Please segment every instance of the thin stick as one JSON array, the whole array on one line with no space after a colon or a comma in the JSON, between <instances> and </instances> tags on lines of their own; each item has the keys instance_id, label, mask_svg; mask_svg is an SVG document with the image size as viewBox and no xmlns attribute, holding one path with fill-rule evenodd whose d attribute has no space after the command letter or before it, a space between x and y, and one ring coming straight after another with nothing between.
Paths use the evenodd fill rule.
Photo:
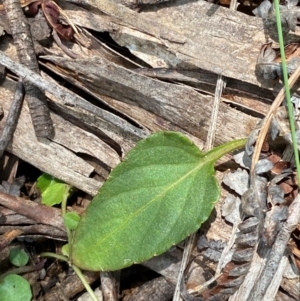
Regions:
<instances>
[{"instance_id":1,"label":"thin stick","mask_svg":"<svg viewBox=\"0 0 300 301\"><path fill-rule=\"evenodd\" d=\"M180 268L177 279L177 281L173 298L173 301L178 301L182 300L181 293L181 284L183 281L184 272L186 267L191 253L193 248L196 235L196 233L192 233L186 240L185 242L185 246L183 255Z\"/></svg>"},{"instance_id":2,"label":"thin stick","mask_svg":"<svg viewBox=\"0 0 300 301\"><path fill-rule=\"evenodd\" d=\"M217 119L219 111L220 104L222 92L225 85L225 79L220 75L218 75L217 83L216 85L214 102L212 111L211 116L211 123L208 132L206 143L204 150L207 151L212 149L214 141L215 134L217 127ZM192 233L186 240L185 247L182 260L181 265L178 276L174 295L173 297L173 301L178 301L182 300L181 293L181 288L183 281L183 276L193 248L196 236L196 233Z\"/></svg>"},{"instance_id":3,"label":"thin stick","mask_svg":"<svg viewBox=\"0 0 300 301\"><path fill-rule=\"evenodd\" d=\"M11 140L16 127L18 118L20 113L23 101L24 95L24 89L23 84L21 80L19 80L17 85L16 88L13 101L12 101L10 109L3 129L2 135L0 139L0 157L2 156L6 148Z\"/></svg>"},{"instance_id":4,"label":"thin stick","mask_svg":"<svg viewBox=\"0 0 300 301\"><path fill-rule=\"evenodd\" d=\"M60 211L56 208L50 207L43 205L24 199L17 197L12 196L5 193L0 192L0 205L1 205L9 209L26 217L35 221L46 225L50 225L59 229L65 231L65 227Z\"/></svg>"}]
</instances>

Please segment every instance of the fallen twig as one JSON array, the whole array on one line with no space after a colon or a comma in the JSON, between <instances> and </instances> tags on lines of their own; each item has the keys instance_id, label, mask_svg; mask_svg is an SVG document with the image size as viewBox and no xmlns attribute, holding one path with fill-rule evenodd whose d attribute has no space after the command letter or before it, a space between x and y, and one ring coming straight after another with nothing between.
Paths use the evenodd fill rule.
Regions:
<instances>
[{"instance_id":1,"label":"fallen twig","mask_svg":"<svg viewBox=\"0 0 300 301\"><path fill-rule=\"evenodd\" d=\"M21 8L19 0L3 0L7 18L9 22L11 31L20 61L24 65L34 72L39 73L39 69L38 64L34 50L33 44L29 27L27 20L25 17ZM24 80L26 95L25 99L27 101L35 131L37 137L42 138L49 138L53 133L53 125L51 120L46 98L43 92L28 81Z\"/></svg>"},{"instance_id":2,"label":"fallen twig","mask_svg":"<svg viewBox=\"0 0 300 301\"><path fill-rule=\"evenodd\" d=\"M0 157L2 156L8 144L11 140L15 129L22 105L24 96L24 90L22 81L19 81L16 87L16 90L14 96L4 127L2 135L0 139Z\"/></svg>"},{"instance_id":3,"label":"fallen twig","mask_svg":"<svg viewBox=\"0 0 300 301\"><path fill-rule=\"evenodd\" d=\"M35 203L35 202L24 199L18 197L14 197L5 193L0 192L0 203L1 205L14 211L15 212L27 217L40 223L53 226L65 231L65 228L63 220L61 216L61 211L53 207L49 207Z\"/></svg>"}]
</instances>

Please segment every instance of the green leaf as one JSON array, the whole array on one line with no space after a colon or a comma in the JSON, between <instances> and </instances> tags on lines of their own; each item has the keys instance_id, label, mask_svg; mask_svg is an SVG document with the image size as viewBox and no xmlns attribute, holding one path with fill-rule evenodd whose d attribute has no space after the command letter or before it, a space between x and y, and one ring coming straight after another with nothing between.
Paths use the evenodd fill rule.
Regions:
<instances>
[{"instance_id":1,"label":"green leaf","mask_svg":"<svg viewBox=\"0 0 300 301\"><path fill-rule=\"evenodd\" d=\"M74 264L83 269L98 271L99 270L115 270L123 268L132 264L141 262L160 254L198 229L203 222L208 218L220 194L219 187L214 175L215 173L213 166L216 160L225 154L246 144L244 139L231 142L218 147L206 153L202 153L189 139L180 134L172 132L158 132L141 141L128 153L127 158L112 171L110 176L100 190L99 194L93 199L86 212L82 217L75 232L71 256Z\"/></svg>"},{"instance_id":2,"label":"green leaf","mask_svg":"<svg viewBox=\"0 0 300 301\"><path fill-rule=\"evenodd\" d=\"M68 198L71 192L71 188L73 187L47 174L42 174L37 180L37 186L40 191L41 191L42 195L42 204L49 205L47 206L52 206L58 204L60 204L63 200Z\"/></svg>"},{"instance_id":3,"label":"green leaf","mask_svg":"<svg viewBox=\"0 0 300 301\"><path fill-rule=\"evenodd\" d=\"M11 248L9 255L9 259L12 264L16 266L24 266L28 263L29 257L25 251L24 250L24 249L17 248L13 248L12 250Z\"/></svg>"},{"instance_id":4,"label":"green leaf","mask_svg":"<svg viewBox=\"0 0 300 301\"><path fill-rule=\"evenodd\" d=\"M69 257L69 244L65 244L65 246L64 244L61 250L62 254L65 256Z\"/></svg>"},{"instance_id":5,"label":"green leaf","mask_svg":"<svg viewBox=\"0 0 300 301\"><path fill-rule=\"evenodd\" d=\"M30 301L32 297L32 295L29 282L19 275L11 274L12 275L7 275L4 279L0 280L0 300L3 301L15 301L19 300L26 301Z\"/></svg>"},{"instance_id":6,"label":"green leaf","mask_svg":"<svg viewBox=\"0 0 300 301\"><path fill-rule=\"evenodd\" d=\"M75 230L77 228L80 218L80 217L77 213L73 212L68 212L63 216L64 222L66 227L71 230Z\"/></svg>"}]
</instances>

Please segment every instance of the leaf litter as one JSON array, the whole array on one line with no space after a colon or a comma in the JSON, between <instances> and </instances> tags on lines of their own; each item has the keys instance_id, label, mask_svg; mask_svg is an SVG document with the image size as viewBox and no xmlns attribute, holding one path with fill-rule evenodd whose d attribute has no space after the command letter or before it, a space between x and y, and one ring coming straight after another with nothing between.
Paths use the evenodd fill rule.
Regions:
<instances>
[{"instance_id":1,"label":"leaf litter","mask_svg":"<svg viewBox=\"0 0 300 301\"><path fill-rule=\"evenodd\" d=\"M270 222L266 222L263 231L269 232L268 236L273 241L278 230L287 217L285 210L280 208L288 208L284 204L285 192L282 197L283 188L276 189L281 181L285 182L287 178L292 179L292 174L287 172L286 169L279 168L277 175L272 179L273 185L268 190L268 197L264 193L266 183L263 177L256 176L251 185L256 188L242 198L242 211L246 216L243 223L239 226L241 235L236 239L236 250L233 262L234 268L229 265L223 270L231 277L235 277L234 281L229 282L225 276L216 283L223 288L219 293L211 295L208 293L210 300L221 300L221 295L223 296L233 292L240 284L244 276L248 272L250 260L253 255L253 242L258 240L257 235L258 229L262 229L259 221L259 217L266 212L266 221L269 215ZM262 73L266 74L266 78L275 78L281 76L280 62L276 62L276 57L271 60L274 55L274 49L268 49L262 56L259 68L263 68ZM256 170L256 173L262 174L266 173L270 174L271 166L274 167L272 162L266 158L262 158L259 162L263 169ZM262 203L266 203L263 209L258 206L249 204L254 196L253 191L260 186L264 187L259 195L259 199ZM240 198L230 194L232 196L228 206L223 206L225 219L233 212L240 207L239 205L233 209L234 199L239 200ZM243 154L242 162L247 161L242 167L246 166L250 167L251 155L255 146L256 138L253 138L250 145L247 155ZM232 180L225 179L224 183L238 194L243 195L240 190L245 190L245 187L240 189L235 187L239 185L233 181L238 181L238 176L233 176ZM297 18L297 11L286 21L292 29L295 25L295 15ZM292 73L298 63L297 58L291 58L290 72ZM218 246L223 244L221 241L215 249L214 242L206 244L210 250L218 251ZM273 140L281 131L277 128L272 136ZM243 258L247 258L247 262L242 264L238 262ZM231 217L228 221L232 223L236 222L235 217ZM269 71L266 71L263 66L269 65ZM253 136L257 137L260 127ZM274 124L279 124L274 116ZM245 169L239 175L243 174L244 179ZM208 252L208 256L215 257ZM289 136L286 140L290 141ZM285 195L291 194L291 191ZM270 8L269 7L268 12L269 15Z\"/></svg>"}]
</instances>

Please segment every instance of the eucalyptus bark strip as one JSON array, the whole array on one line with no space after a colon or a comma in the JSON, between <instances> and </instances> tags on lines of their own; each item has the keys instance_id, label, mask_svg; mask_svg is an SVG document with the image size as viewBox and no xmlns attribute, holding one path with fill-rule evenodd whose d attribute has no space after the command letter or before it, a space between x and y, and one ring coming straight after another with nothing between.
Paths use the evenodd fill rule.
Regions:
<instances>
[{"instance_id":1,"label":"eucalyptus bark strip","mask_svg":"<svg viewBox=\"0 0 300 301\"><path fill-rule=\"evenodd\" d=\"M32 39L28 22L23 13L19 0L4 0L4 5L9 23L11 32L16 46L18 55L20 62L34 72L39 73L39 68L34 49ZM40 138L49 138L53 133L53 126L49 111L45 94L41 90L36 88L35 86L24 78L24 82L26 94L25 98L28 104L36 136Z\"/></svg>"}]
</instances>

